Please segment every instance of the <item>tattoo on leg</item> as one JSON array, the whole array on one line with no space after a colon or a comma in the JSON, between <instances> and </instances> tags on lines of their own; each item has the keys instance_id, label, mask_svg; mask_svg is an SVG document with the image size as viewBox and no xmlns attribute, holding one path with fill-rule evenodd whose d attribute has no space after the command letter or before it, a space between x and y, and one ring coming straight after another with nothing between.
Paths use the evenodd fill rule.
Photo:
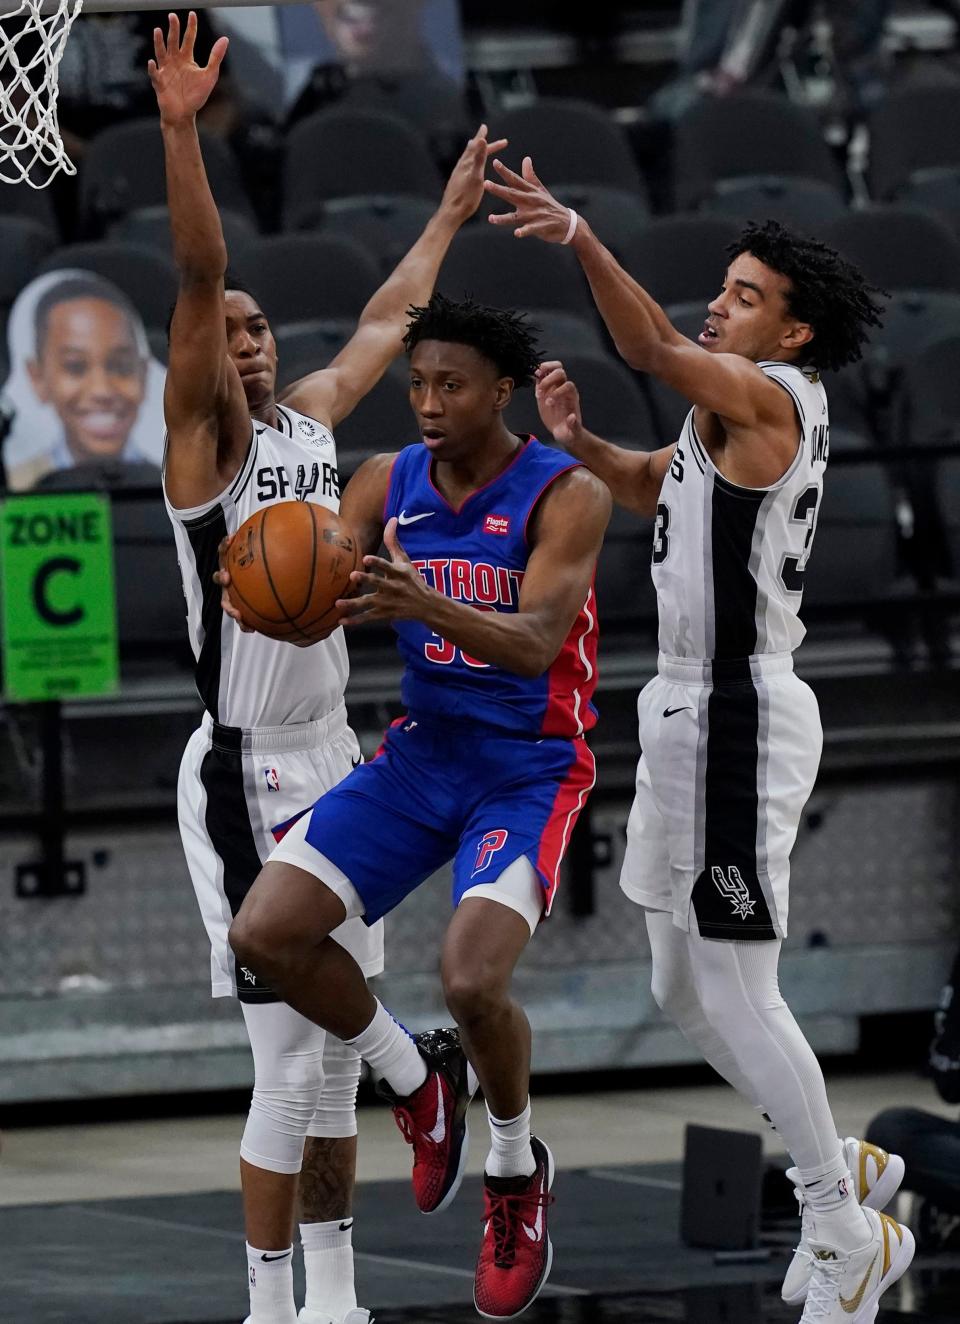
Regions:
<instances>
[{"instance_id":1,"label":"tattoo on leg","mask_svg":"<svg viewBox=\"0 0 960 1324\"><path fill-rule=\"evenodd\" d=\"M357 1137L330 1138L307 1137L299 1183L299 1199L302 1222L325 1222L350 1216L352 1212L352 1199L355 1176Z\"/></svg>"}]
</instances>

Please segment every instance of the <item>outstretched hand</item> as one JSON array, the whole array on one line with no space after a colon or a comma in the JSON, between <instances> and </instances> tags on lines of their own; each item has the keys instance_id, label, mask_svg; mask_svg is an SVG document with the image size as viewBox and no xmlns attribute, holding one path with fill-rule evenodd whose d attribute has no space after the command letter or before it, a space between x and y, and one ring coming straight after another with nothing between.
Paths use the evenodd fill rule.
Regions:
<instances>
[{"instance_id":1,"label":"outstretched hand","mask_svg":"<svg viewBox=\"0 0 960 1324\"><path fill-rule=\"evenodd\" d=\"M451 214L458 224L470 218L482 201L486 164L491 155L508 145L506 138L488 142L487 137L488 129L486 124L481 124L477 132L469 141L452 171L443 195L441 208Z\"/></svg>"},{"instance_id":2,"label":"outstretched hand","mask_svg":"<svg viewBox=\"0 0 960 1324\"><path fill-rule=\"evenodd\" d=\"M335 604L340 612L339 623L345 626L374 621L387 621L399 619L421 619L431 591L399 542L397 518L391 518L384 529L384 544L391 560L371 555L363 557L365 570L352 572L350 578L357 595L339 600Z\"/></svg>"},{"instance_id":3,"label":"outstretched hand","mask_svg":"<svg viewBox=\"0 0 960 1324\"><path fill-rule=\"evenodd\" d=\"M490 224L512 227L517 238L535 236L552 243L565 243L570 232L571 210L552 195L535 173L531 157L527 156L523 160L519 175L497 160L493 160L493 167L505 182L485 181L484 190L514 207L512 212L490 214Z\"/></svg>"},{"instance_id":4,"label":"outstretched hand","mask_svg":"<svg viewBox=\"0 0 960 1324\"><path fill-rule=\"evenodd\" d=\"M568 379L562 363L558 361L549 361L540 365L535 374L535 395L541 419L558 444L565 447L573 443L583 426L579 395L576 385Z\"/></svg>"},{"instance_id":5,"label":"outstretched hand","mask_svg":"<svg viewBox=\"0 0 960 1324\"><path fill-rule=\"evenodd\" d=\"M154 28L155 59L148 61L148 72L157 97L162 124L176 124L191 120L206 103L218 81L220 68L229 44L228 37L219 37L213 46L207 64L203 66L197 64L193 56L198 25L196 12L190 11L181 43L179 17L174 13L168 14L168 33L165 40L160 28Z\"/></svg>"}]
</instances>

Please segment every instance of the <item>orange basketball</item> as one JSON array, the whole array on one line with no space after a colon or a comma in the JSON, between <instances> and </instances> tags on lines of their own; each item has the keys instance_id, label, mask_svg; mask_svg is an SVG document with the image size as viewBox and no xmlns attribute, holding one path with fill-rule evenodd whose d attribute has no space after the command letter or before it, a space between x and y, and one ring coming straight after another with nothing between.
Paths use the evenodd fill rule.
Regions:
<instances>
[{"instance_id":1,"label":"orange basketball","mask_svg":"<svg viewBox=\"0 0 960 1324\"><path fill-rule=\"evenodd\" d=\"M245 521L237 532L228 551L225 563L231 578L228 595L247 625L274 639L296 642L315 641L329 631L337 616L335 601L349 591L349 576L359 563L360 553L356 538L335 513L320 505L294 500L263 507Z\"/></svg>"}]
</instances>

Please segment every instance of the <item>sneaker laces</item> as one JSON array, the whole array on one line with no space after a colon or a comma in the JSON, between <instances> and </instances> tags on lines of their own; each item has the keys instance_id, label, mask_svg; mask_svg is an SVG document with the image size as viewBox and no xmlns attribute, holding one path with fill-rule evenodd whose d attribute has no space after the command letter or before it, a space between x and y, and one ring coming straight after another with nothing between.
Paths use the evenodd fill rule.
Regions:
<instances>
[{"instance_id":1,"label":"sneaker laces","mask_svg":"<svg viewBox=\"0 0 960 1324\"><path fill-rule=\"evenodd\" d=\"M828 1318L838 1299L841 1275L844 1267L844 1261L839 1259L823 1260L814 1257L814 1271L809 1286L805 1305L800 1324L808 1324L812 1321Z\"/></svg>"},{"instance_id":2,"label":"sneaker laces","mask_svg":"<svg viewBox=\"0 0 960 1324\"><path fill-rule=\"evenodd\" d=\"M807 1217L808 1205L801 1187L794 1187L794 1194L798 1203L798 1214L801 1220L801 1241L794 1249L795 1253L807 1259L813 1260L813 1254L804 1240L805 1236L804 1223Z\"/></svg>"},{"instance_id":3,"label":"sneaker laces","mask_svg":"<svg viewBox=\"0 0 960 1324\"><path fill-rule=\"evenodd\" d=\"M485 1205L483 1219L485 1224L492 1224L494 1244L494 1263L497 1268L508 1269L514 1267L521 1223L535 1223L539 1209L545 1209L554 1202L555 1197L549 1192L540 1190L510 1194L493 1191L485 1185Z\"/></svg>"}]
</instances>

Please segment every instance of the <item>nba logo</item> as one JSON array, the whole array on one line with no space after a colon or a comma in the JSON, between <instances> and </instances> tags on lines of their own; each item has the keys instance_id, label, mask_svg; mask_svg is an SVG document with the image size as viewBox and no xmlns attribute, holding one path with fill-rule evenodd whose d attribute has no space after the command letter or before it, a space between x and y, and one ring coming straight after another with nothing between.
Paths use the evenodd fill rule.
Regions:
<instances>
[{"instance_id":1,"label":"nba logo","mask_svg":"<svg viewBox=\"0 0 960 1324\"><path fill-rule=\"evenodd\" d=\"M268 792L280 792L279 777L276 768L265 768L264 773Z\"/></svg>"},{"instance_id":2,"label":"nba logo","mask_svg":"<svg viewBox=\"0 0 960 1324\"><path fill-rule=\"evenodd\" d=\"M488 832L478 843L478 851L472 876L487 869L493 856L505 845L508 837L508 831L501 829Z\"/></svg>"}]
</instances>

